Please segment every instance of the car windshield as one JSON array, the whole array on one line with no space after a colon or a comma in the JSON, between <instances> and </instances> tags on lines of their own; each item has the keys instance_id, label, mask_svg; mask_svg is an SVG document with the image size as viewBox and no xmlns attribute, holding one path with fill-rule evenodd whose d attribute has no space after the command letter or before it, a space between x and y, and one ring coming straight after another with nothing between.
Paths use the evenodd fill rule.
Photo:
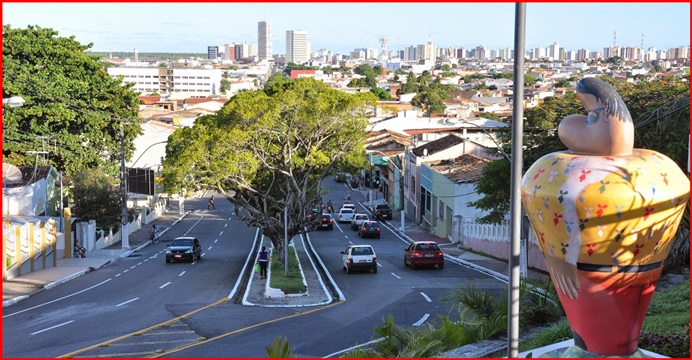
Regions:
<instances>
[{"instance_id":1,"label":"car windshield","mask_svg":"<svg viewBox=\"0 0 692 360\"><path fill-rule=\"evenodd\" d=\"M171 246L191 246L193 245L193 241L190 239L175 239L171 244Z\"/></svg>"},{"instance_id":2,"label":"car windshield","mask_svg":"<svg viewBox=\"0 0 692 360\"><path fill-rule=\"evenodd\" d=\"M353 213L353 210L349 209L344 209L340 212L343 213L349 213L349 214Z\"/></svg>"},{"instance_id":3,"label":"car windshield","mask_svg":"<svg viewBox=\"0 0 692 360\"><path fill-rule=\"evenodd\" d=\"M354 255L373 255L373 251L372 248L366 247L355 247L357 248L353 248L352 253Z\"/></svg>"},{"instance_id":4,"label":"car windshield","mask_svg":"<svg viewBox=\"0 0 692 360\"><path fill-rule=\"evenodd\" d=\"M356 218L356 220L362 220L367 219L367 216L365 215L357 215Z\"/></svg>"}]
</instances>

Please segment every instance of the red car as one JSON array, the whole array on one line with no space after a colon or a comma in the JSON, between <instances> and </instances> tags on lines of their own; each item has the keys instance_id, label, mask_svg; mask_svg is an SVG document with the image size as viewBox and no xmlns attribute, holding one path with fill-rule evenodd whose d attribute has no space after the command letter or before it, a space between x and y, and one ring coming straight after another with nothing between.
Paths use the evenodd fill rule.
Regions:
<instances>
[{"instance_id":1,"label":"red car","mask_svg":"<svg viewBox=\"0 0 692 360\"><path fill-rule=\"evenodd\" d=\"M444 265L444 255L437 243L430 241L416 241L404 250L404 266L410 266L412 270L422 265L437 265L438 269L443 269Z\"/></svg>"}]
</instances>

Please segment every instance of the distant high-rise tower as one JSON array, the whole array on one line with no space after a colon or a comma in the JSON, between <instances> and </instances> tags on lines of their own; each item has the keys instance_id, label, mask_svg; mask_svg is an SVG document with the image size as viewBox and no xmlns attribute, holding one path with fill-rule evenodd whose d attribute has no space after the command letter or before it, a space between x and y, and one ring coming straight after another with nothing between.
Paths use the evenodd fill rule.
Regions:
<instances>
[{"instance_id":1,"label":"distant high-rise tower","mask_svg":"<svg viewBox=\"0 0 692 360\"><path fill-rule=\"evenodd\" d=\"M218 46L208 46L208 59L212 60L216 60L218 57L219 51Z\"/></svg>"},{"instance_id":2,"label":"distant high-rise tower","mask_svg":"<svg viewBox=\"0 0 692 360\"><path fill-rule=\"evenodd\" d=\"M272 37L272 26L270 22L264 21L260 21L258 24L258 60L270 60L273 58Z\"/></svg>"},{"instance_id":3,"label":"distant high-rise tower","mask_svg":"<svg viewBox=\"0 0 692 360\"><path fill-rule=\"evenodd\" d=\"M291 62L297 64L301 64L306 63L309 59L309 45L307 39L307 32L299 30L286 30L286 63Z\"/></svg>"}]
</instances>

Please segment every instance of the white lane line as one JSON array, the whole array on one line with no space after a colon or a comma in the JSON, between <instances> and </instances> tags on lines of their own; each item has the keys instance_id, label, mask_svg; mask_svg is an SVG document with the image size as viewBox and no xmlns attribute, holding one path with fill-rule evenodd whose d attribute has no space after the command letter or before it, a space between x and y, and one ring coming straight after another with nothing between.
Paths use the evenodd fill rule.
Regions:
<instances>
[{"instance_id":1,"label":"white lane line","mask_svg":"<svg viewBox=\"0 0 692 360\"><path fill-rule=\"evenodd\" d=\"M124 273L128 272L130 269L126 269L122 272Z\"/></svg>"},{"instance_id":2,"label":"white lane line","mask_svg":"<svg viewBox=\"0 0 692 360\"><path fill-rule=\"evenodd\" d=\"M159 289L161 289L171 284L171 282L168 282L159 287Z\"/></svg>"},{"instance_id":3,"label":"white lane line","mask_svg":"<svg viewBox=\"0 0 692 360\"><path fill-rule=\"evenodd\" d=\"M119 273L114 276L117 277L118 277L122 275L122 273Z\"/></svg>"},{"instance_id":4,"label":"white lane line","mask_svg":"<svg viewBox=\"0 0 692 360\"><path fill-rule=\"evenodd\" d=\"M178 276L180 277L184 275L186 272L187 271L182 271Z\"/></svg>"},{"instance_id":5,"label":"white lane line","mask_svg":"<svg viewBox=\"0 0 692 360\"><path fill-rule=\"evenodd\" d=\"M227 224L228 223L224 224L224 228L225 228L229 225Z\"/></svg>"},{"instance_id":6,"label":"white lane line","mask_svg":"<svg viewBox=\"0 0 692 360\"><path fill-rule=\"evenodd\" d=\"M140 262L136 265L142 265L143 263L144 262Z\"/></svg>"},{"instance_id":7,"label":"white lane line","mask_svg":"<svg viewBox=\"0 0 692 360\"><path fill-rule=\"evenodd\" d=\"M34 335L47 331L66 325L75 321L73 320L67 322L53 326L33 333L30 333L30 335Z\"/></svg>"},{"instance_id":8,"label":"white lane line","mask_svg":"<svg viewBox=\"0 0 692 360\"><path fill-rule=\"evenodd\" d=\"M427 302L432 302L431 300L425 293L421 292L419 293L425 298Z\"/></svg>"},{"instance_id":9,"label":"white lane line","mask_svg":"<svg viewBox=\"0 0 692 360\"><path fill-rule=\"evenodd\" d=\"M130 269L133 269L137 266L135 265L136 266L131 266Z\"/></svg>"},{"instance_id":10,"label":"white lane line","mask_svg":"<svg viewBox=\"0 0 692 360\"><path fill-rule=\"evenodd\" d=\"M219 234L220 237L223 233L223 232L222 230Z\"/></svg>"},{"instance_id":11,"label":"white lane line","mask_svg":"<svg viewBox=\"0 0 692 360\"><path fill-rule=\"evenodd\" d=\"M390 274L399 279L400 279L402 278L394 273L392 273Z\"/></svg>"},{"instance_id":12,"label":"white lane line","mask_svg":"<svg viewBox=\"0 0 692 360\"><path fill-rule=\"evenodd\" d=\"M208 249L208 251L212 249L213 246L209 246Z\"/></svg>"},{"instance_id":13,"label":"white lane line","mask_svg":"<svg viewBox=\"0 0 692 360\"><path fill-rule=\"evenodd\" d=\"M126 301L116 305L116 307L117 307L128 304L129 303L135 301L139 299L139 297L135 298L134 298L130 300Z\"/></svg>"},{"instance_id":14,"label":"white lane line","mask_svg":"<svg viewBox=\"0 0 692 360\"><path fill-rule=\"evenodd\" d=\"M104 284L107 282L113 280L110 278L102 282L85 289L72 294L44 303L43 304L28 308L11 314L5 315L1 318L6 318L23 312L32 310L64 299L77 295L81 293L92 289L96 287Z\"/></svg>"},{"instance_id":15,"label":"white lane line","mask_svg":"<svg viewBox=\"0 0 692 360\"><path fill-rule=\"evenodd\" d=\"M216 239L215 238L214 243L217 243L218 241L218 239Z\"/></svg>"},{"instance_id":16,"label":"white lane line","mask_svg":"<svg viewBox=\"0 0 692 360\"><path fill-rule=\"evenodd\" d=\"M420 320L413 324L412 325L412 326L417 327L421 326L428 318L429 316L429 314L425 314Z\"/></svg>"}]
</instances>

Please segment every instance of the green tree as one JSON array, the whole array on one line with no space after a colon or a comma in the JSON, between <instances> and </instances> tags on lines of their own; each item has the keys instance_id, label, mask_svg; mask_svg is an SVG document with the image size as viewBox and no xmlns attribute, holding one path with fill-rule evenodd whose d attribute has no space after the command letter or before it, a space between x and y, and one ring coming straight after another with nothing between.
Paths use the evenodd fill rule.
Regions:
<instances>
[{"instance_id":1,"label":"green tree","mask_svg":"<svg viewBox=\"0 0 692 360\"><path fill-rule=\"evenodd\" d=\"M530 73L526 73L525 75L524 73L524 82L525 86L529 87L535 85L536 83L536 77L535 75ZM541 65L542 68L545 65Z\"/></svg>"},{"instance_id":2,"label":"green tree","mask_svg":"<svg viewBox=\"0 0 692 360\"><path fill-rule=\"evenodd\" d=\"M420 87L416 80L417 80L415 75L413 72L409 72L407 76L406 82L405 82L400 90L400 94L403 94L416 93L420 91Z\"/></svg>"},{"instance_id":3,"label":"green tree","mask_svg":"<svg viewBox=\"0 0 692 360\"><path fill-rule=\"evenodd\" d=\"M72 178L74 187L72 190L72 206L73 216L79 217L81 221L95 220L98 228L103 229L108 229L120 223L122 219L120 211L114 211L114 209L120 209L122 203L119 191L119 179L108 174L97 168L85 169L75 174Z\"/></svg>"},{"instance_id":4,"label":"green tree","mask_svg":"<svg viewBox=\"0 0 692 360\"><path fill-rule=\"evenodd\" d=\"M307 217L311 209L322 202L323 190L319 182L341 161L359 162L352 167L365 167L364 143L367 121L366 104L373 106L378 98L369 92L350 95L338 90L331 89L322 82L308 78L300 78L277 91L248 91L237 94L214 116L205 116L198 119L192 128L180 128L170 136L163 168L163 177L166 188L172 192L187 189L214 189L225 195L230 202L236 205L236 215L249 226L259 227L272 242L278 253L280 261L284 263L284 210L288 209L288 238L315 228L318 224Z\"/></svg>"},{"instance_id":5,"label":"green tree","mask_svg":"<svg viewBox=\"0 0 692 360\"><path fill-rule=\"evenodd\" d=\"M446 107L443 101L444 97L440 95L440 93L436 91L427 89L421 92L414 96L411 102L412 105L416 106L421 108L424 113L428 116L434 113L443 113Z\"/></svg>"},{"instance_id":6,"label":"green tree","mask_svg":"<svg viewBox=\"0 0 692 360\"><path fill-rule=\"evenodd\" d=\"M122 79L114 79L106 72L104 64L85 52L93 45L83 45L74 40L74 36L67 38L58 36L58 32L51 29L31 26L25 29L14 29L7 25L3 25L3 98L15 95L24 97L25 106L3 112L3 156L5 160L16 165L34 164L35 158L29 151L43 150L43 146L50 145L50 150L46 156L47 163L64 172L67 178L87 168L100 168L117 173L121 157L120 125L123 125L126 158L130 158L134 150L133 139L142 132L137 114L139 102L138 95L131 87L121 85Z\"/></svg>"},{"instance_id":7,"label":"green tree","mask_svg":"<svg viewBox=\"0 0 692 360\"><path fill-rule=\"evenodd\" d=\"M374 94L381 100L391 100L393 99L390 93L380 88L376 87L374 89L373 87L370 91Z\"/></svg>"},{"instance_id":8,"label":"green tree","mask_svg":"<svg viewBox=\"0 0 692 360\"><path fill-rule=\"evenodd\" d=\"M561 79L553 86L556 88L570 88L571 86L569 80L565 79Z\"/></svg>"}]
</instances>

